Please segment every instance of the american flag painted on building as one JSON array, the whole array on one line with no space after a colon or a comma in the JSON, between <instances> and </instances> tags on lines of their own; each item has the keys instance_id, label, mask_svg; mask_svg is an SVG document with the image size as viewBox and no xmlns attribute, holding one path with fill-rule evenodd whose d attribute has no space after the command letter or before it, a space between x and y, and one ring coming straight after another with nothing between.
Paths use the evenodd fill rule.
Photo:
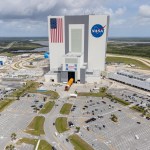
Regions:
<instances>
[{"instance_id":1,"label":"american flag painted on building","mask_svg":"<svg viewBox=\"0 0 150 150\"><path fill-rule=\"evenodd\" d=\"M51 18L50 21L50 39L51 43L63 43L63 19L61 18Z\"/></svg>"}]
</instances>

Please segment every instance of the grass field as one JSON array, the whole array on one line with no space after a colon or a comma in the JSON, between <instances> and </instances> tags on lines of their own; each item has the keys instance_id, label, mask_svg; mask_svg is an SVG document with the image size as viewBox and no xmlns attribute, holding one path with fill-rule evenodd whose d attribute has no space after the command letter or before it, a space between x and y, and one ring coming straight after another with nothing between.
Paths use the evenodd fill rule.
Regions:
<instances>
[{"instance_id":1,"label":"grass field","mask_svg":"<svg viewBox=\"0 0 150 150\"><path fill-rule=\"evenodd\" d=\"M41 140L39 145L38 150L52 150L52 146L46 141L45 140Z\"/></svg>"},{"instance_id":2,"label":"grass field","mask_svg":"<svg viewBox=\"0 0 150 150\"><path fill-rule=\"evenodd\" d=\"M36 146L38 140L36 139L22 138L17 141L17 145L19 145L24 144L22 143L34 145L34 150Z\"/></svg>"},{"instance_id":3,"label":"grass field","mask_svg":"<svg viewBox=\"0 0 150 150\"><path fill-rule=\"evenodd\" d=\"M65 103L62 107L60 111L61 115L62 114L68 115L70 112L72 105L73 104Z\"/></svg>"},{"instance_id":4,"label":"grass field","mask_svg":"<svg viewBox=\"0 0 150 150\"><path fill-rule=\"evenodd\" d=\"M101 88L100 88L99 92L96 93L92 92L84 92L78 93L78 96L84 96L97 97L104 97L106 95L106 91L107 89L103 87Z\"/></svg>"},{"instance_id":5,"label":"grass field","mask_svg":"<svg viewBox=\"0 0 150 150\"><path fill-rule=\"evenodd\" d=\"M24 41L20 42L15 43L11 48L7 49L10 51L14 50L12 51L23 50L34 50L35 48L39 48L44 47L39 44L33 43L32 43Z\"/></svg>"},{"instance_id":6,"label":"grass field","mask_svg":"<svg viewBox=\"0 0 150 150\"><path fill-rule=\"evenodd\" d=\"M28 126L25 132L33 135L38 136L42 134L45 134L44 129L44 124L45 118L42 116L36 116Z\"/></svg>"},{"instance_id":7,"label":"grass field","mask_svg":"<svg viewBox=\"0 0 150 150\"><path fill-rule=\"evenodd\" d=\"M134 59L129 58L117 57L107 57L106 60L106 62L111 63L118 63L131 64L135 65L135 66L140 68L143 69L150 69L150 67L139 61Z\"/></svg>"},{"instance_id":8,"label":"grass field","mask_svg":"<svg viewBox=\"0 0 150 150\"><path fill-rule=\"evenodd\" d=\"M125 43L116 42L112 43L108 43L107 53L118 54L122 55L126 55L137 56L150 58L150 43L145 44L143 43ZM146 40L147 39L142 40L145 42ZM127 40L125 39L124 39L125 41ZM149 40L148 41L149 43Z\"/></svg>"},{"instance_id":9,"label":"grass field","mask_svg":"<svg viewBox=\"0 0 150 150\"><path fill-rule=\"evenodd\" d=\"M94 150L91 146L79 137L79 136L75 134L70 136L69 135L69 139L74 146L74 149L77 150Z\"/></svg>"},{"instance_id":10,"label":"grass field","mask_svg":"<svg viewBox=\"0 0 150 150\"><path fill-rule=\"evenodd\" d=\"M38 140L36 139L23 138L21 139L20 138L17 142L17 145L20 145L24 143L26 144L30 144L34 146L34 150L37 144ZM45 140L41 140L39 145L38 150L52 150L52 146L46 141Z\"/></svg>"},{"instance_id":11,"label":"grass field","mask_svg":"<svg viewBox=\"0 0 150 150\"><path fill-rule=\"evenodd\" d=\"M65 132L65 131L69 130L67 123L67 118L65 117L61 117L57 118L55 122L55 126L58 132L61 133Z\"/></svg>"},{"instance_id":12,"label":"grass field","mask_svg":"<svg viewBox=\"0 0 150 150\"><path fill-rule=\"evenodd\" d=\"M49 101L49 103L48 101L40 111L39 113L42 114L46 114L50 112L53 107L55 103L54 101Z\"/></svg>"},{"instance_id":13,"label":"grass field","mask_svg":"<svg viewBox=\"0 0 150 150\"><path fill-rule=\"evenodd\" d=\"M0 112L1 112L12 103L16 100L6 99L1 101L0 102Z\"/></svg>"}]
</instances>

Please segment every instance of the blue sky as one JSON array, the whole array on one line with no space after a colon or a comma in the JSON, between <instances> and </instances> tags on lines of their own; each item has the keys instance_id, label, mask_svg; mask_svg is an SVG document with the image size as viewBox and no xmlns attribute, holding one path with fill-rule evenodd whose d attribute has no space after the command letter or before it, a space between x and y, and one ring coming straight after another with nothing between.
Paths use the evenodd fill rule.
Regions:
<instances>
[{"instance_id":1,"label":"blue sky","mask_svg":"<svg viewBox=\"0 0 150 150\"><path fill-rule=\"evenodd\" d=\"M47 29L47 15L79 15L95 13L96 14L106 14L110 15L110 20L109 37L150 37L150 0L0 0L0 37L19 36L48 36Z\"/></svg>"}]
</instances>

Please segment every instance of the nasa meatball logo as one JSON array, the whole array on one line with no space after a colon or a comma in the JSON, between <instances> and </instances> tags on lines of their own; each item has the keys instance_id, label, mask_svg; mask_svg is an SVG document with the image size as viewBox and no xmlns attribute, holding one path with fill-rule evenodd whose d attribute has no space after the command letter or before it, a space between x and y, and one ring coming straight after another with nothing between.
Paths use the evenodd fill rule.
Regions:
<instances>
[{"instance_id":1,"label":"nasa meatball logo","mask_svg":"<svg viewBox=\"0 0 150 150\"><path fill-rule=\"evenodd\" d=\"M91 29L91 34L96 38L97 38L101 37L104 33L104 29L106 25L103 27L102 25L98 24L94 25Z\"/></svg>"}]
</instances>

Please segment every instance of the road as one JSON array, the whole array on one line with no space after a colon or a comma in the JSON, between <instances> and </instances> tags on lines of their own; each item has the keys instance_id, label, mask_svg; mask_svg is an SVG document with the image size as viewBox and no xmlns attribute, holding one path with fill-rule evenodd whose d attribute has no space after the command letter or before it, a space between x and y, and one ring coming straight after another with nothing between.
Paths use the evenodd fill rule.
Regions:
<instances>
[{"instance_id":1,"label":"road","mask_svg":"<svg viewBox=\"0 0 150 150\"><path fill-rule=\"evenodd\" d=\"M57 118L58 116L59 118L59 112L64 103L63 103L61 98L59 99L58 99L56 103L59 106L54 106L54 107L51 111L51 112L45 115L44 114L45 120L44 126L45 134L45 140L52 144L53 145L59 150L73 150L73 146L70 144L72 143L66 142L66 138L69 137L65 134L58 134L56 137L55 132L57 132L57 131L54 125L53 124Z\"/></svg>"},{"instance_id":2,"label":"road","mask_svg":"<svg viewBox=\"0 0 150 150\"><path fill-rule=\"evenodd\" d=\"M116 57L129 58L137 60L141 62L150 67L150 60L145 58L138 57L134 56L120 55L111 54L107 54L107 56L112 57Z\"/></svg>"},{"instance_id":3,"label":"road","mask_svg":"<svg viewBox=\"0 0 150 150\"><path fill-rule=\"evenodd\" d=\"M8 44L8 45L4 47L0 46L0 48L4 49L8 49L12 47L15 43L18 43L15 41Z\"/></svg>"}]
</instances>

